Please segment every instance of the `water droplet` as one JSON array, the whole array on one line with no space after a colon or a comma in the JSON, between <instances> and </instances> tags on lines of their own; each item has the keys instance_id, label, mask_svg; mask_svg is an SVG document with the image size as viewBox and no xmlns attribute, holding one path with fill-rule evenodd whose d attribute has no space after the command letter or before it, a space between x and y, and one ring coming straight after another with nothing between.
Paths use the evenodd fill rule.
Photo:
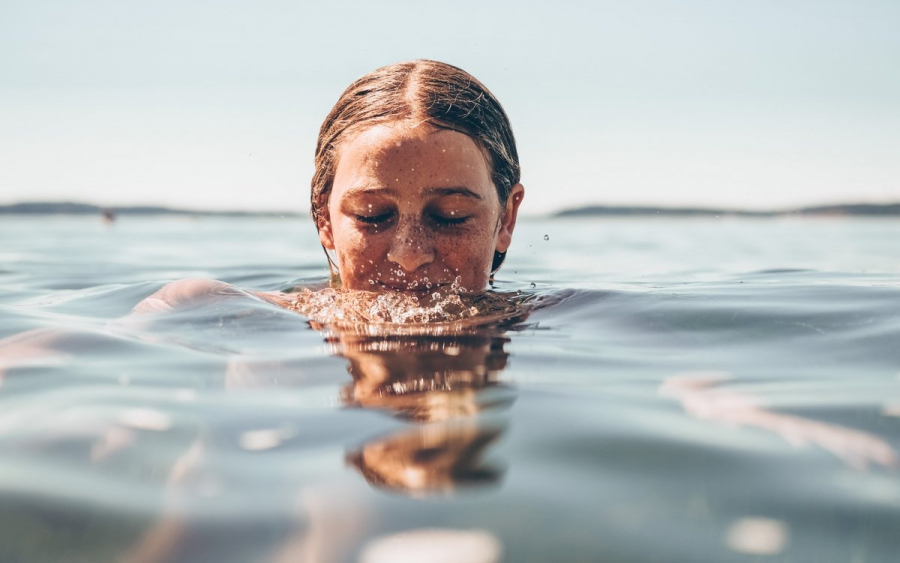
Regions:
<instances>
[{"instance_id":1,"label":"water droplet","mask_svg":"<svg viewBox=\"0 0 900 563\"><path fill-rule=\"evenodd\" d=\"M549 235L545 234L543 238L544 238L545 241L549 241Z\"/></svg>"}]
</instances>

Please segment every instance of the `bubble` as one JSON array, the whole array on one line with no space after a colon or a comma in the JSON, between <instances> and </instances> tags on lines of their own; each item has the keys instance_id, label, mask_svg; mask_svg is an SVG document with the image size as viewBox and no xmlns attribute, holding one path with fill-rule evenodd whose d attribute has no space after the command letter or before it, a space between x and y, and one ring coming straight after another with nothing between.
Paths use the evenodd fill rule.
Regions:
<instances>
[{"instance_id":1,"label":"bubble","mask_svg":"<svg viewBox=\"0 0 900 563\"><path fill-rule=\"evenodd\" d=\"M531 282L530 285L531 288L536 288L536 284L535 282Z\"/></svg>"},{"instance_id":2,"label":"bubble","mask_svg":"<svg viewBox=\"0 0 900 563\"><path fill-rule=\"evenodd\" d=\"M549 241L549 235L547 234L545 234L543 238L545 241Z\"/></svg>"}]
</instances>

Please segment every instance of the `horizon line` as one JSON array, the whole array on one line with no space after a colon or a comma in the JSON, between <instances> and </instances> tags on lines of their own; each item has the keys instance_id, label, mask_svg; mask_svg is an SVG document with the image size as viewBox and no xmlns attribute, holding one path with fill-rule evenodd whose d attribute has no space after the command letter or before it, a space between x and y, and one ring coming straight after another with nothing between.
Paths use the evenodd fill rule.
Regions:
<instances>
[{"instance_id":1,"label":"horizon line","mask_svg":"<svg viewBox=\"0 0 900 563\"><path fill-rule=\"evenodd\" d=\"M900 215L900 200L886 203L853 202L839 203L826 203L793 207L762 209L715 207L655 205L650 204L628 205L588 204L530 216L537 217L571 217L597 215L738 215L759 217L798 214L825 214ZM36 215L41 214L72 215L109 212L123 214L221 216L271 217L275 216L292 217L309 216L309 210L286 211L280 210L197 209L145 204L135 205L100 205L93 203L65 200L51 201L24 201L8 204L0 204L0 214Z\"/></svg>"}]
</instances>

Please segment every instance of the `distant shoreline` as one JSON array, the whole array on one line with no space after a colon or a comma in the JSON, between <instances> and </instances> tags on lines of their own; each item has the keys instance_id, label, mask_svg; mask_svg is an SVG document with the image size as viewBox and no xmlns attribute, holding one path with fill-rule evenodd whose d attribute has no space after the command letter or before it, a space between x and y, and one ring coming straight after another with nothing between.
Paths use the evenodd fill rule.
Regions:
<instances>
[{"instance_id":1,"label":"distant shoreline","mask_svg":"<svg viewBox=\"0 0 900 563\"><path fill-rule=\"evenodd\" d=\"M294 217L307 216L307 213L289 212L237 211L195 210L171 208L160 206L111 206L107 207L90 204L70 202L23 202L9 205L0 205L0 215L102 215L109 212L114 215L149 216L169 215L197 217Z\"/></svg>"},{"instance_id":2,"label":"distant shoreline","mask_svg":"<svg viewBox=\"0 0 900 563\"><path fill-rule=\"evenodd\" d=\"M562 210L548 215L555 218L643 216L648 217L742 217L759 218L792 216L865 217L900 217L900 203L886 204L849 204L814 206L780 210L757 211L715 208L635 206L611 206L593 205ZM309 213L301 212L227 211L181 209L158 206L113 206L107 207L91 204L71 202L24 202L0 206L0 215L102 215L159 216L163 215L197 217L234 217L283 218L306 217Z\"/></svg>"},{"instance_id":3,"label":"distant shoreline","mask_svg":"<svg viewBox=\"0 0 900 563\"><path fill-rule=\"evenodd\" d=\"M587 206L563 210L552 214L551 216L563 218L574 217L623 216L705 217L752 217L756 218L798 216L826 216L839 217L844 216L867 217L900 217L900 202L891 204L851 204L815 206L781 210L756 211L727 209L686 207L680 208L666 207L618 206Z\"/></svg>"}]
</instances>

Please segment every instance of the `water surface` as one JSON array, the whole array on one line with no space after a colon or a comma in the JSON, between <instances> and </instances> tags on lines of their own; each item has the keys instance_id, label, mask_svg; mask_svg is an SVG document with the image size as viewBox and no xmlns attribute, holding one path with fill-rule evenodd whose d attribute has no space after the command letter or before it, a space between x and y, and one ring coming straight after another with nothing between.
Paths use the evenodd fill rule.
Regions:
<instances>
[{"instance_id":1,"label":"water surface","mask_svg":"<svg viewBox=\"0 0 900 563\"><path fill-rule=\"evenodd\" d=\"M528 294L544 303L524 319L455 334L377 336L319 329L302 316L248 296L207 302L140 323L120 320L139 302L174 279L208 277L253 290L274 290L325 279L324 258L310 223L291 219L124 218L112 226L82 217L2 218L0 228L0 338L43 329L54 353L0 362L0 561L402 561L604 561L651 562L793 561L892 562L900 551L900 249L900 223L889 220L807 219L630 219L522 220L496 290Z\"/></svg>"}]
</instances>

